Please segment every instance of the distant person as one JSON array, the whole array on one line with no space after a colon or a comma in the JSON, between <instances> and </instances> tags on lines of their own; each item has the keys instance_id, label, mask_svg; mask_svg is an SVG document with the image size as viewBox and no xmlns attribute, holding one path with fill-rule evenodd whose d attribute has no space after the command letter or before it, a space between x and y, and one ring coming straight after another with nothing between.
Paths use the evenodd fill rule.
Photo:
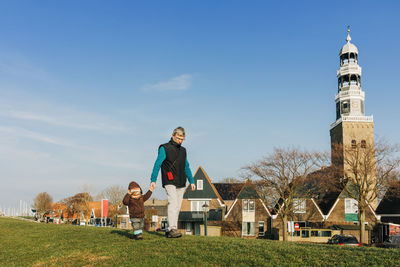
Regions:
<instances>
[{"instance_id":1,"label":"distant person","mask_svg":"<svg viewBox=\"0 0 400 267\"><path fill-rule=\"evenodd\" d=\"M186 187L186 179L188 179L191 186L192 191L196 189L193 176L192 175L187 158L186 149L181 145L185 138L185 130L181 127L177 127L173 132L169 142L159 146L158 153L151 176L151 187L155 188L157 177L161 167L162 186L165 188L168 198L168 229L166 233L166 238L178 238L182 236L177 229L178 217L183 197Z\"/></svg>"},{"instance_id":2,"label":"distant person","mask_svg":"<svg viewBox=\"0 0 400 267\"><path fill-rule=\"evenodd\" d=\"M133 239L140 240L138 239L143 239L142 232L143 232L145 216L144 211L144 202L149 199L152 194L153 189L154 191L154 186L151 185L149 189L145 195L142 195L142 190L139 185L135 182L131 182L129 185L127 194L123 197L123 204L128 206L129 210L129 213L132 225L133 231Z\"/></svg>"}]
</instances>

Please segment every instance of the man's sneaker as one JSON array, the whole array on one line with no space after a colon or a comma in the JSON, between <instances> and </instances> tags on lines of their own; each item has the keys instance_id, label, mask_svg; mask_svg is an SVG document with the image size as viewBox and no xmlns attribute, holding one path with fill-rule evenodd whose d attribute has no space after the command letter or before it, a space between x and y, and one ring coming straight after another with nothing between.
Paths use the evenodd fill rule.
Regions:
<instances>
[{"instance_id":1,"label":"man's sneaker","mask_svg":"<svg viewBox=\"0 0 400 267\"><path fill-rule=\"evenodd\" d=\"M166 237L169 238L178 238L182 236L183 235L176 230L177 229L172 229L171 231L167 232L166 233Z\"/></svg>"}]
</instances>

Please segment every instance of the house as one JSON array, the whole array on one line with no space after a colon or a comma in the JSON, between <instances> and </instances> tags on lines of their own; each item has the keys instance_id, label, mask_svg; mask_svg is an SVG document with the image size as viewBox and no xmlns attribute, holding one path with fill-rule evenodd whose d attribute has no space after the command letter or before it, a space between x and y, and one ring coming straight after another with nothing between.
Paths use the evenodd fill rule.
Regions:
<instances>
[{"instance_id":1,"label":"house","mask_svg":"<svg viewBox=\"0 0 400 267\"><path fill-rule=\"evenodd\" d=\"M377 243L381 243L387 240L390 236L395 235L400 235L400 180L391 185L380 202L376 210L377 217L380 222L374 230L375 240Z\"/></svg>"},{"instance_id":2,"label":"house","mask_svg":"<svg viewBox=\"0 0 400 267\"><path fill-rule=\"evenodd\" d=\"M300 228L295 231L288 227L288 231L291 232L291 237L289 240L293 241L314 242L327 242L327 239L333 235L331 229L324 229L323 225L324 217L322 211L316 202L314 198L295 197L293 200L293 208L290 209L287 220L292 226L296 225ZM280 212L279 205L276 205L272 212L272 238L274 239L283 240L283 220Z\"/></svg>"},{"instance_id":3,"label":"house","mask_svg":"<svg viewBox=\"0 0 400 267\"><path fill-rule=\"evenodd\" d=\"M351 234L357 237L358 240L360 240L360 227L358 224L358 204L356 200L348 196L348 195L344 189L337 197L331 206L324 205L324 226L340 230L342 234ZM371 205L368 204L365 214L365 219L366 225L364 226L366 231L366 240L369 240L369 244L371 241L371 236L373 228L376 225L377 217ZM333 201L328 201L331 203Z\"/></svg>"},{"instance_id":4,"label":"house","mask_svg":"<svg viewBox=\"0 0 400 267\"><path fill-rule=\"evenodd\" d=\"M221 228L219 224L223 219L226 210L224 202L216 189L212 183L209 177L201 166L195 171L194 179L196 186L196 191L191 191L188 186L184 194L178 220L178 228L183 234L192 235L199 235L204 232L204 216L203 205L207 204L209 209L208 215L208 235L221 235Z\"/></svg>"},{"instance_id":5,"label":"house","mask_svg":"<svg viewBox=\"0 0 400 267\"><path fill-rule=\"evenodd\" d=\"M106 200L101 201L89 201L88 206L87 213L83 215L81 219L81 214L76 213L74 214L69 214L66 205L63 203L51 203L51 210L45 216L55 223L62 223L66 221L78 221L83 218L89 218L89 221L87 223L84 219L85 224L94 225L99 224L98 220L102 217L103 213L106 214L108 211L108 206L109 205L105 204Z\"/></svg>"},{"instance_id":6,"label":"house","mask_svg":"<svg viewBox=\"0 0 400 267\"><path fill-rule=\"evenodd\" d=\"M206 203L209 207L209 211L207 216L208 224L207 230L208 234L218 236L222 235L255 238L259 236L264 236L270 223L270 213L257 192L255 187L249 179L244 183L236 183L232 184L222 183L212 183L208 175L200 165L195 173L194 178L196 186L196 191L187 188L183 198L178 221L178 228L183 234L196 235L202 235L204 232L204 226L205 220L203 206Z\"/></svg>"},{"instance_id":7,"label":"house","mask_svg":"<svg viewBox=\"0 0 400 267\"><path fill-rule=\"evenodd\" d=\"M145 219L146 217L145 228L147 230L154 230L152 231L161 230L166 230L168 225L168 219L167 221L168 215L167 207L168 205L168 200L159 200L155 198L150 198L144 203L145 211Z\"/></svg>"},{"instance_id":8,"label":"house","mask_svg":"<svg viewBox=\"0 0 400 267\"><path fill-rule=\"evenodd\" d=\"M380 202L376 210L377 215L381 222L388 223L400 224L400 181L399 181L395 183L388 189L383 198Z\"/></svg>"},{"instance_id":9,"label":"house","mask_svg":"<svg viewBox=\"0 0 400 267\"><path fill-rule=\"evenodd\" d=\"M254 184L253 184L249 178L244 184L215 184L215 187L220 189L224 202L228 203L227 211L223 219L222 226L223 235L228 236L236 236L248 238L263 237L266 235L267 229L271 229L271 214L263 201L257 192ZM240 188L239 192L236 191Z\"/></svg>"}]
</instances>

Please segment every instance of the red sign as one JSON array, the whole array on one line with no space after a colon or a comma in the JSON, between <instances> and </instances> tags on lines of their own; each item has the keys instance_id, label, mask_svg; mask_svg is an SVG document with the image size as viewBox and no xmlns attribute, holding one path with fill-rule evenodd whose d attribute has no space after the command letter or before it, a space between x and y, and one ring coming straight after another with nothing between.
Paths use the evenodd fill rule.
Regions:
<instances>
[{"instance_id":1,"label":"red sign","mask_svg":"<svg viewBox=\"0 0 400 267\"><path fill-rule=\"evenodd\" d=\"M392 235L399 235L400 233L400 225L393 224L389 224L389 233L390 237Z\"/></svg>"},{"instance_id":2,"label":"red sign","mask_svg":"<svg viewBox=\"0 0 400 267\"><path fill-rule=\"evenodd\" d=\"M296 222L294 227L297 232L299 229L300 228L298 222L297 224Z\"/></svg>"},{"instance_id":3,"label":"red sign","mask_svg":"<svg viewBox=\"0 0 400 267\"><path fill-rule=\"evenodd\" d=\"M108 200L106 199L102 199L101 206L102 206L101 209L101 216L103 217L107 217L108 215Z\"/></svg>"}]
</instances>

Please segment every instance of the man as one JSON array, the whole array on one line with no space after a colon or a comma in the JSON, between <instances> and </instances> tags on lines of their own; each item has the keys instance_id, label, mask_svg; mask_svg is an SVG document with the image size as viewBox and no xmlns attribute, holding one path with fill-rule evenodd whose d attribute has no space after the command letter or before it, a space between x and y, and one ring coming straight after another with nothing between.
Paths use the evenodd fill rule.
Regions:
<instances>
[{"instance_id":1,"label":"man","mask_svg":"<svg viewBox=\"0 0 400 267\"><path fill-rule=\"evenodd\" d=\"M158 156L154 165L151 177L151 187L154 188L160 168L161 168L162 185L166 190L168 198L168 230L166 234L167 238L177 238L183 236L177 230L178 217L182 201L186 186L186 179L188 179L191 186L192 191L196 189L193 176L189 166L186 153L186 149L181 145L185 138L185 130L181 127L177 127L173 132L170 140L168 143L160 145L158 151Z\"/></svg>"}]
</instances>

